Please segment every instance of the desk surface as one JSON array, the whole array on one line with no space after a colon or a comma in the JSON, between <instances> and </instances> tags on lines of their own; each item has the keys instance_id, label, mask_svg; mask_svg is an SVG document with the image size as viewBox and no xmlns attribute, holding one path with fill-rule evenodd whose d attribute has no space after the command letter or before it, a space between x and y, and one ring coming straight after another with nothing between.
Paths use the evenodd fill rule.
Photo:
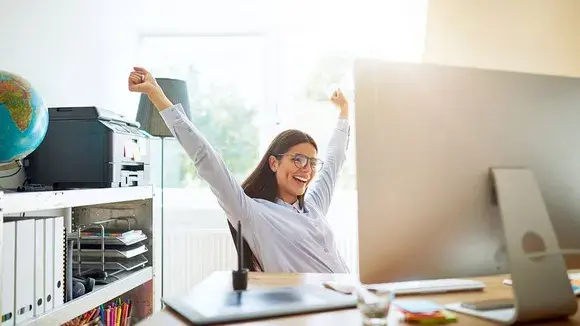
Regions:
<instances>
[{"instance_id":1,"label":"desk surface","mask_svg":"<svg viewBox=\"0 0 580 326\"><path fill-rule=\"evenodd\" d=\"M236 323L236 325L255 326L296 326L305 325L362 325L362 319L357 309L349 309L336 311L296 316L242 323ZM320 284L329 280L347 281L352 279L352 275L340 274L282 274L260 273L250 273L249 280L249 288L284 286L307 284ZM429 299L441 304L445 304L454 302L513 297L511 287L501 284L505 276L489 276L491 277L470 278L485 282L487 286L483 292L463 292L429 295L414 295L413 298ZM171 310L166 308L140 323L139 326L158 326L189 325L187 321ZM231 272L216 272L202 282L198 286L227 289L231 288ZM458 322L450 325L467 325L474 326L495 325L494 323L458 313ZM535 325L580 325L580 311L572 319ZM399 325L407 325L403 321ZM388 325L397 325L391 323Z\"/></svg>"}]
</instances>

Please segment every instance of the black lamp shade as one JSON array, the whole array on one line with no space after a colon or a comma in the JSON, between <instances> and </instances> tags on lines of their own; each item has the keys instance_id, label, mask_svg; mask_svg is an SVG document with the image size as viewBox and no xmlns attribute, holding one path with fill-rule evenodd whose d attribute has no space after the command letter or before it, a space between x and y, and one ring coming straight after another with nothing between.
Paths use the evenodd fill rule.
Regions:
<instances>
[{"instance_id":1,"label":"black lamp shade","mask_svg":"<svg viewBox=\"0 0 580 326\"><path fill-rule=\"evenodd\" d=\"M136 120L141 124L141 128L154 136L172 136L172 135L159 113L153 104L145 94L141 94ZM187 88L187 84L184 80L165 78L156 78L157 82L170 101L174 104L181 103L187 117L191 119L189 96Z\"/></svg>"}]
</instances>

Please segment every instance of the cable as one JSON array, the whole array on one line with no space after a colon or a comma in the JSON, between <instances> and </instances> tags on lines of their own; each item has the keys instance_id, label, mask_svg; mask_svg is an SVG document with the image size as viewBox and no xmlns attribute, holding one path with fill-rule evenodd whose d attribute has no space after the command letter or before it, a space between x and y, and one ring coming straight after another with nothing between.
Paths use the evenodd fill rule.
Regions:
<instances>
[{"instance_id":1,"label":"cable","mask_svg":"<svg viewBox=\"0 0 580 326\"><path fill-rule=\"evenodd\" d=\"M19 167L17 171L9 175L1 176L0 175L0 179L5 178L6 178L12 177L18 174L22 169L22 165L19 165Z\"/></svg>"}]
</instances>

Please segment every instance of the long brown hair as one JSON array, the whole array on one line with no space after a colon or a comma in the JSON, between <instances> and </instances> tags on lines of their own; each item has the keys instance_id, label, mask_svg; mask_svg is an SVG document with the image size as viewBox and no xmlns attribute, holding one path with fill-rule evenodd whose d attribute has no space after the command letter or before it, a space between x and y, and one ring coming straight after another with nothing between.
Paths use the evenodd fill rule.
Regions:
<instances>
[{"instance_id":1,"label":"long brown hair","mask_svg":"<svg viewBox=\"0 0 580 326\"><path fill-rule=\"evenodd\" d=\"M257 166L247 179L242 183L242 187L246 195L252 198L259 198L274 202L278 195L278 186L275 174L271 169L269 163L269 157L274 156L279 160L279 155L287 153L293 146L304 143L310 143L318 152L318 146L311 136L299 130L291 129L282 132L273 139L266 152ZM302 194L298 199L301 208L304 204L304 197Z\"/></svg>"}]
</instances>

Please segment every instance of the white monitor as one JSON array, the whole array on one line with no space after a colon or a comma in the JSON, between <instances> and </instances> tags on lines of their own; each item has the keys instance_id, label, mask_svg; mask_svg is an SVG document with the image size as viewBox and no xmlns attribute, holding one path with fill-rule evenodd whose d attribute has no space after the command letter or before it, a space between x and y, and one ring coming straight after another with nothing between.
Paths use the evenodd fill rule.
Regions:
<instances>
[{"instance_id":1,"label":"white monitor","mask_svg":"<svg viewBox=\"0 0 580 326\"><path fill-rule=\"evenodd\" d=\"M362 283L378 283L404 280L478 276L509 272L502 222L492 189L491 167L524 167L532 171L538 185L561 248L580 248L580 79L573 78L427 64L397 63L366 59L355 64L356 138L359 241L359 270ZM580 266L568 260L569 268Z\"/></svg>"}]
</instances>

